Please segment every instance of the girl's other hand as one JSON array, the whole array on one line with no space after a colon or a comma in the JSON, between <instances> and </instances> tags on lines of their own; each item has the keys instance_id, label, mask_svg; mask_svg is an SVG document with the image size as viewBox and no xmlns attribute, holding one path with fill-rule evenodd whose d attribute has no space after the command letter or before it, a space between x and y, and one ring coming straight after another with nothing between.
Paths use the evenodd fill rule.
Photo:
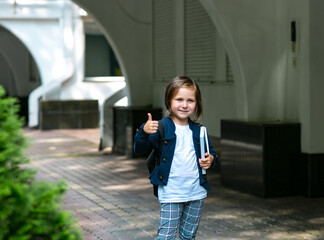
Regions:
<instances>
[{"instance_id":1,"label":"girl's other hand","mask_svg":"<svg viewBox=\"0 0 324 240\"><path fill-rule=\"evenodd\" d=\"M206 170L211 167L211 166L213 162L214 158L211 154L205 153L205 158L199 158L199 163L201 168Z\"/></svg>"},{"instance_id":2,"label":"girl's other hand","mask_svg":"<svg viewBox=\"0 0 324 240\"><path fill-rule=\"evenodd\" d=\"M153 134L157 132L158 128L158 121L154 121L152 120L152 116L149 112L147 115L148 115L148 119L143 128L146 133L149 134Z\"/></svg>"}]
</instances>

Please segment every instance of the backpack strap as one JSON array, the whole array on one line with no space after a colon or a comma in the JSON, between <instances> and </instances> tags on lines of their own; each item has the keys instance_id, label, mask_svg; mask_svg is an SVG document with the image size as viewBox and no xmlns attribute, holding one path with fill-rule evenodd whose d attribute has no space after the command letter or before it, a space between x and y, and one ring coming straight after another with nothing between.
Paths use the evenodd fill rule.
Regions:
<instances>
[{"instance_id":1,"label":"backpack strap","mask_svg":"<svg viewBox=\"0 0 324 240\"><path fill-rule=\"evenodd\" d=\"M159 120L158 122L159 126L158 127L159 131L158 146L157 162L157 165L161 164L160 163L160 158L162 154L162 141L164 137L164 126L162 120Z\"/></svg>"},{"instance_id":2,"label":"backpack strap","mask_svg":"<svg viewBox=\"0 0 324 240\"><path fill-rule=\"evenodd\" d=\"M162 154L162 141L164 137L164 126L162 120L160 120L158 121L159 125L158 127L159 131L158 146L157 161L156 165L158 166L160 163L160 158ZM158 187L157 185L153 185L153 190L154 196L158 197Z\"/></svg>"}]
</instances>

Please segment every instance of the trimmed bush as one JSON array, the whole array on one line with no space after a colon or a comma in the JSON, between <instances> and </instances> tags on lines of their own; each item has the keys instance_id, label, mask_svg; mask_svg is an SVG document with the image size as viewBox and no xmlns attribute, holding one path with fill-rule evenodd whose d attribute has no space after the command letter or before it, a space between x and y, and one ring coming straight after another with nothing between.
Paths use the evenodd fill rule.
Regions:
<instances>
[{"instance_id":1,"label":"trimmed bush","mask_svg":"<svg viewBox=\"0 0 324 240\"><path fill-rule=\"evenodd\" d=\"M0 86L0 240L77 240L82 239L82 234L75 221L67 211L60 209L61 202L67 187L64 181L53 183L42 181L36 181L34 178L36 170L28 168L29 159L24 156L23 150L27 145L26 139L21 128L23 124L23 119L18 116L19 107L16 98L6 97L4 89Z\"/></svg>"}]
</instances>

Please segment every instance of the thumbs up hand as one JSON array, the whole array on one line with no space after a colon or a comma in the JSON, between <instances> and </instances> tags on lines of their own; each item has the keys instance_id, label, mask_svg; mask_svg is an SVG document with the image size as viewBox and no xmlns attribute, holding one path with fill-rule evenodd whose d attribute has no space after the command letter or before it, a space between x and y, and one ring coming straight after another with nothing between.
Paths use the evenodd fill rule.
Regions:
<instances>
[{"instance_id":1,"label":"thumbs up hand","mask_svg":"<svg viewBox=\"0 0 324 240\"><path fill-rule=\"evenodd\" d=\"M154 121L152 120L152 116L149 112L147 115L148 115L148 119L143 128L146 133L149 134L153 134L157 132L158 128L158 121Z\"/></svg>"}]
</instances>

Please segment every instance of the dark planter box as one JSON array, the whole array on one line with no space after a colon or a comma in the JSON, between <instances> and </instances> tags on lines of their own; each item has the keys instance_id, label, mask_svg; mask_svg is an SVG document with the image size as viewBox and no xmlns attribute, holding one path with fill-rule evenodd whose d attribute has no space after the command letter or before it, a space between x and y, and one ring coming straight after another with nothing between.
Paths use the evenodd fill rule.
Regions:
<instances>
[{"instance_id":1,"label":"dark planter box","mask_svg":"<svg viewBox=\"0 0 324 240\"><path fill-rule=\"evenodd\" d=\"M39 127L41 130L58 129L71 129L94 128L99 128L99 108L97 100L42 100L40 103L40 123Z\"/></svg>"},{"instance_id":2,"label":"dark planter box","mask_svg":"<svg viewBox=\"0 0 324 240\"><path fill-rule=\"evenodd\" d=\"M324 154L310 154L302 153L299 168L300 166L300 180L299 182L300 194L307 197L324 197Z\"/></svg>"},{"instance_id":3,"label":"dark planter box","mask_svg":"<svg viewBox=\"0 0 324 240\"><path fill-rule=\"evenodd\" d=\"M262 197L276 197L289 196L298 194L298 163L301 155L300 132L300 123L274 122L249 122L233 120L221 120L221 149L222 153L221 162L221 183L225 186L244 192L253 194Z\"/></svg>"}]
</instances>

